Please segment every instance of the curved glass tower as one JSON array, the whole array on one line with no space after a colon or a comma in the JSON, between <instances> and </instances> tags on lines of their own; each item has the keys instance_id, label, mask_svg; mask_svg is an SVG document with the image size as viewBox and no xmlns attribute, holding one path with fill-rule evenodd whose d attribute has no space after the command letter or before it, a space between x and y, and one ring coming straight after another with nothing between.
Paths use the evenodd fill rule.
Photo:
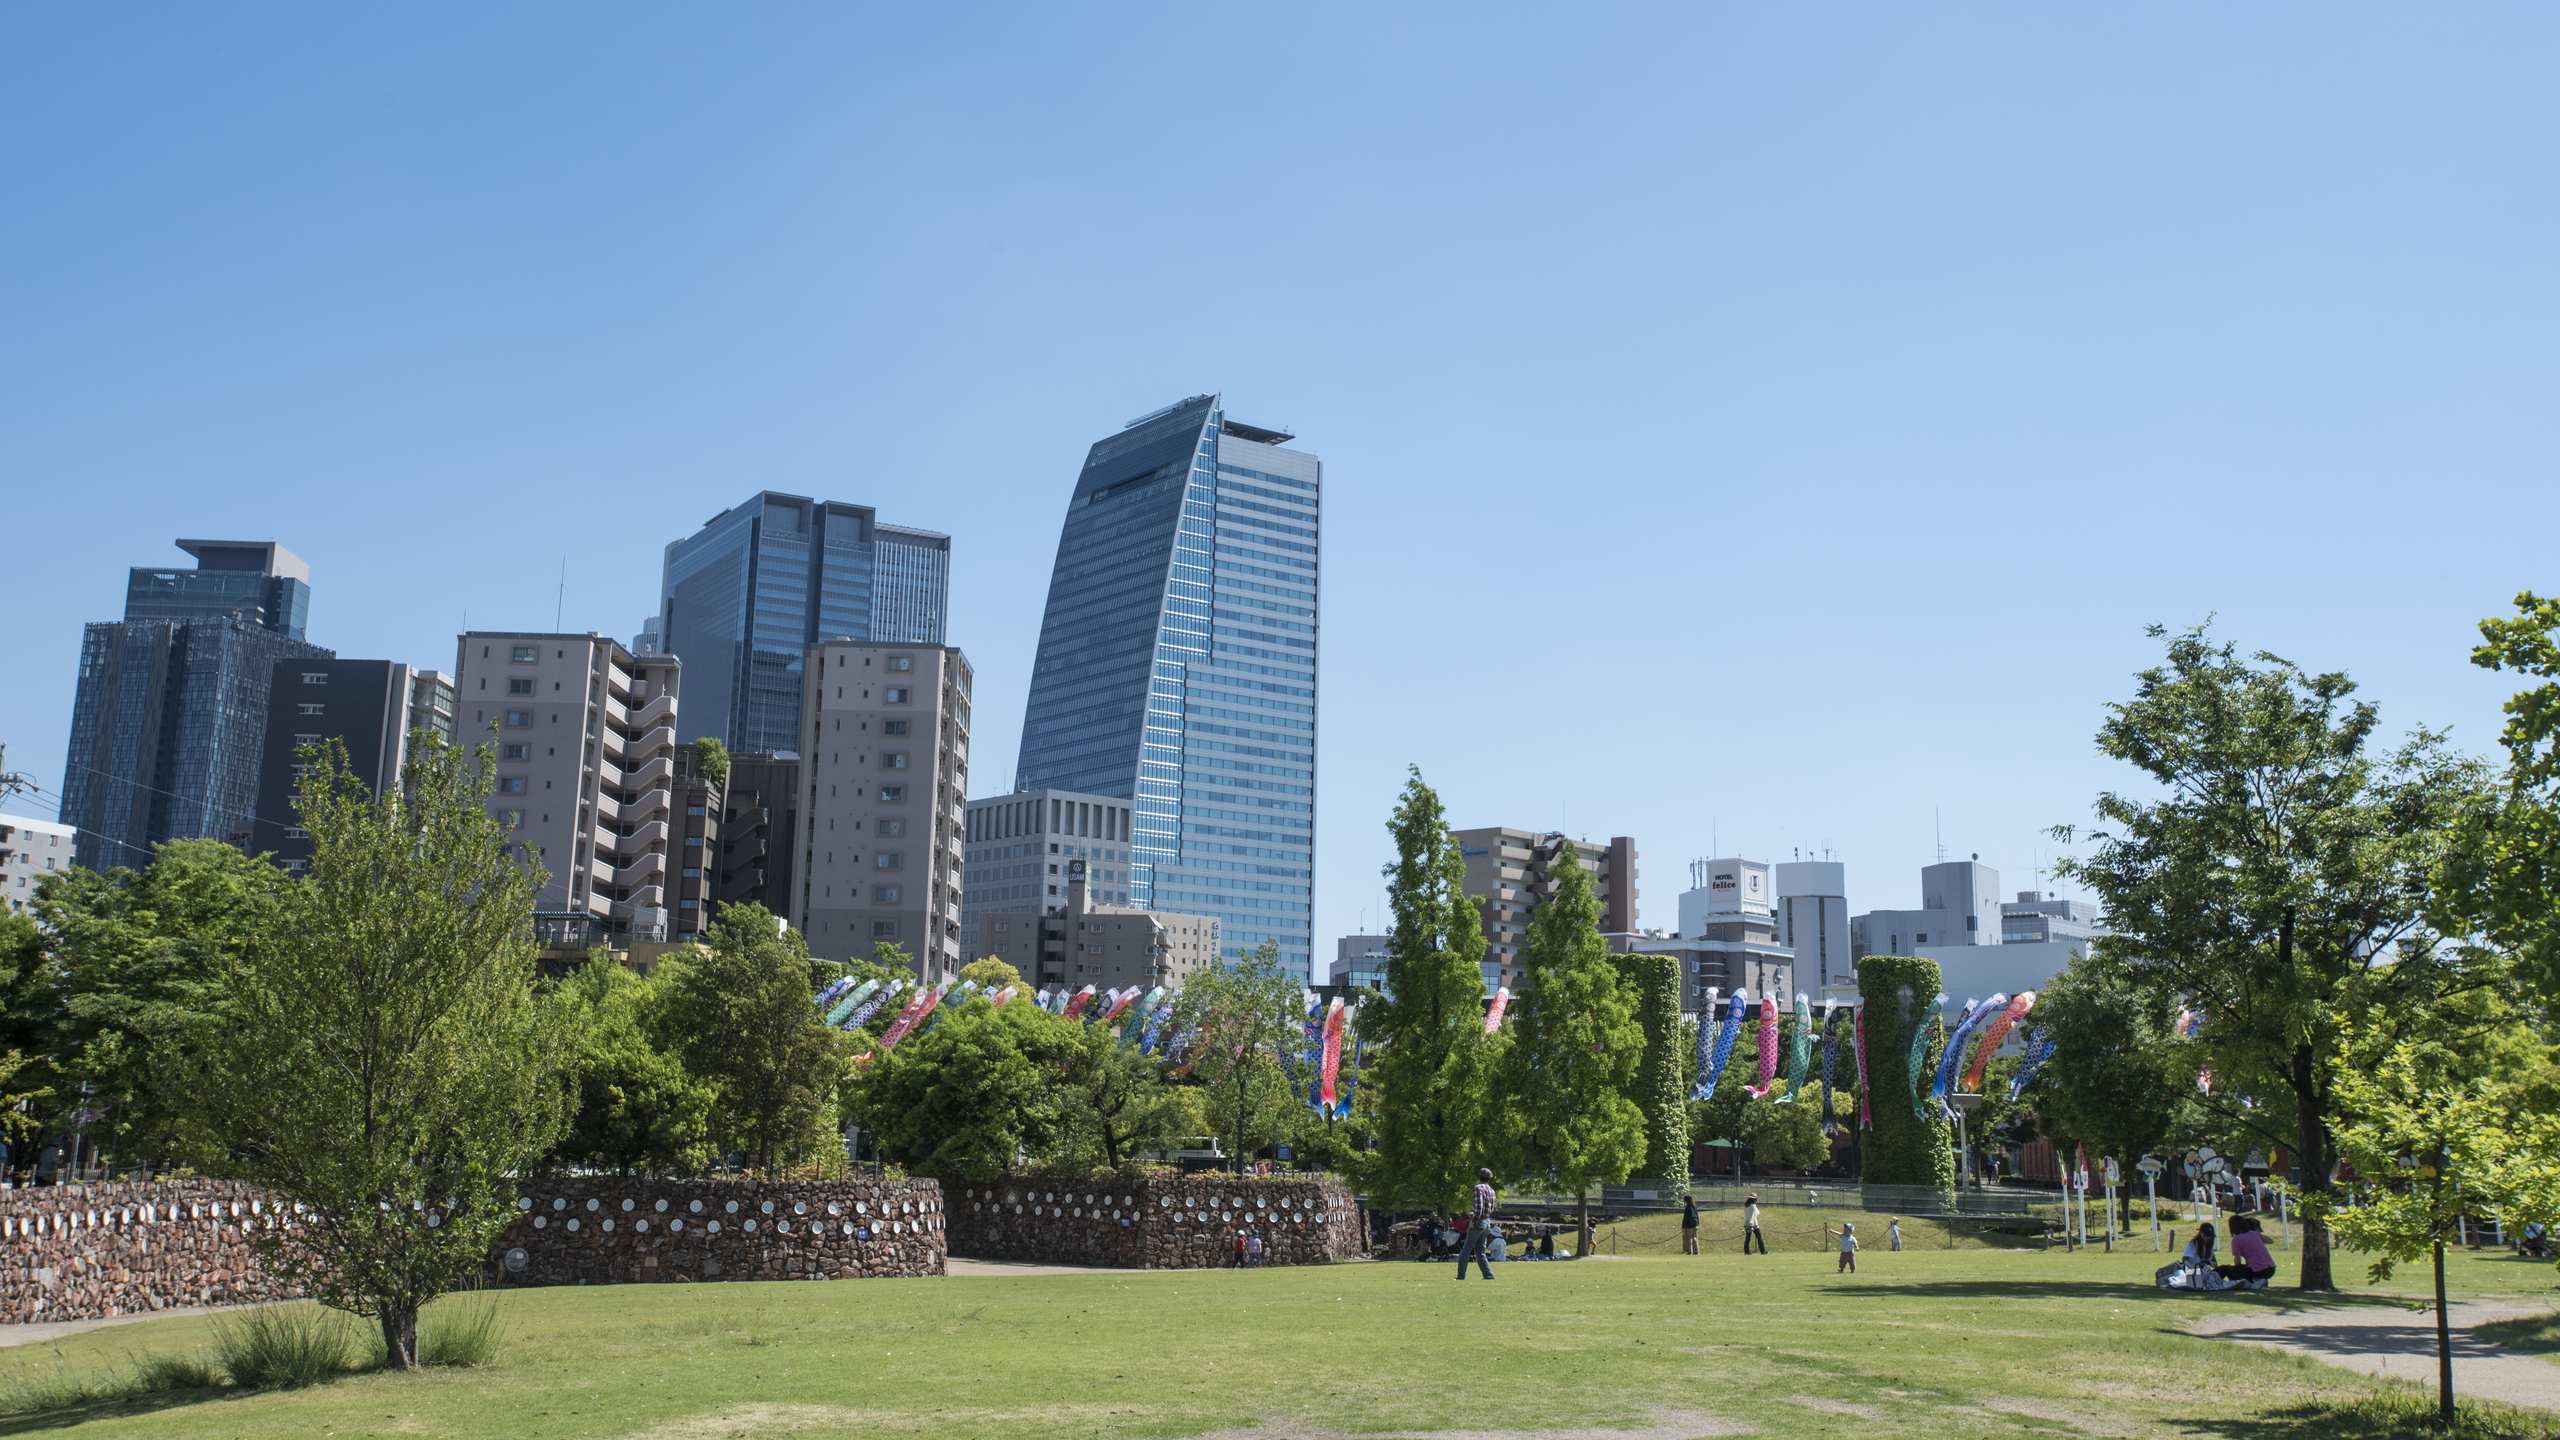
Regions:
<instances>
[{"instance_id":1,"label":"curved glass tower","mask_svg":"<svg viewBox=\"0 0 2560 1440\"><path fill-rule=\"evenodd\" d=\"M1218 396L1202 394L1144 417L1091 446L1066 513L1036 656L1018 763L1018 789L1052 788L1132 800L1130 900L1154 910L1219 916L1230 958L1274 940L1292 973L1311 974L1321 461L1284 445L1294 436L1226 419Z\"/></svg>"}]
</instances>

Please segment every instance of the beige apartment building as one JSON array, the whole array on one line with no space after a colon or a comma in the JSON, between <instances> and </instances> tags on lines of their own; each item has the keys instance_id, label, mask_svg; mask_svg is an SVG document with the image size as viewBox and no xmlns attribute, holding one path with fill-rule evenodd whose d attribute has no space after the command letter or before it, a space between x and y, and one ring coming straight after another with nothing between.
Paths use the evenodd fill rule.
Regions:
<instances>
[{"instance_id":1,"label":"beige apartment building","mask_svg":"<svg viewBox=\"0 0 2560 1440\"><path fill-rule=\"evenodd\" d=\"M1008 962L1036 988L1095 986L1099 988L1178 986L1191 975L1221 963L1221 921L1215 916L1170 913L1092 902L1087 862L1080 859L1069 862L1063 909L1048 913L1028 911L980 914L971 942L971 958L991 956Z\"/></svg>"},{"instance_id":2,"label":"beige apartment building","mask_svg":"<svg viewBox=\"0 0 2560 1440\"><path fill-rule=\"evenodd\" d=\"M810 647L804 673L796 841L798 890L791 917L815 956L831 959L869 957L880 942L895 942L914 959L921 979L937 982L964 965L961 925L971 668L956 647L831 640Z\"/></svg>"},{"instance_id":3,"label":"beige apartment building","mask_svg":"<svg viewBox=\"0 0 2560 1440\"><path fill-rule=\"evenodd\" d=\"M1600 908L1601 932L1634 931L1637 910L1636 855L1631 837L1614 837L1604 845L1569 839L1560 834L1505 827L1484 827L1454 831L1466 865L1465 891L1478 902L1488 943L1483 965L1487 985L1517 985L1529 919L1553 887L1553 867L1564 846L1571 845L1592 877Z\"/></svg>"},{"instance_id":4,"label":"beige apartment building","mask_svg":"<svg viewBox=\"0 0 2560 1440\"><path fill-rule=\"evenodd\" d=\"M604 635L472 631L459 637L454 701L457 742L467 747L494 746L495 791L489 806L548 872L536 901L537 925L546 946L663 941L669 937L677 829L674 802L678 662L671 656L635 656Z\"/></svg>"}]
</instances>

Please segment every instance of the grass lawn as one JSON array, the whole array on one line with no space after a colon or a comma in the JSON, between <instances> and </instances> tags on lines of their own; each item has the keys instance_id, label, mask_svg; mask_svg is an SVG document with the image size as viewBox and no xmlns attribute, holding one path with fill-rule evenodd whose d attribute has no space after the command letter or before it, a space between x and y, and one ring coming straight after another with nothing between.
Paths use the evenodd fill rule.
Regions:
<instances>
[{"instance_id":1,"label":"grass lawn","mask_svg":"<svg viewBox=\"0 0 2560 1440\"><path fill-rule=\"evenodd\" d=\"M498 1362L484 1369L356 1376L300 1392L188 1392L0 1418L0 1434L200 1437L406 1435L692 1439L763 1435L1186 1436L1256 1429L1271 1440L1308 1440L1329 1431L1385 1435L1625 1428L1643 1440L1738 1432L1777 1436L2207 1436L2349 1440L2415 1433L2406 1393L2301 1359L2178 1333L2189 1320L2236 1306L2293 1306L2295 1296L2194 1296L2152 1289L2153 1255L1872 1246L1855 1278L1795 1232L1814 1215L1770 1213L1777 1255L1679 1257L1675 1245L1616 1260L1503 1266L1495 1283L1453 1284L1448 1267L1406 1262L1284 1270L528 1290L500 1297L506 1333ZM146 1322L0 1353L0 1393L52 1375L126 1373L140 1360L204 1350L209 1320ZM2555 1295L2552 1267L2469 1253L2453 1269L2464 1295ZM2475 1416L2476 1437L2547 1436L2560 1417Z\"/></svg>"}]
</instances>

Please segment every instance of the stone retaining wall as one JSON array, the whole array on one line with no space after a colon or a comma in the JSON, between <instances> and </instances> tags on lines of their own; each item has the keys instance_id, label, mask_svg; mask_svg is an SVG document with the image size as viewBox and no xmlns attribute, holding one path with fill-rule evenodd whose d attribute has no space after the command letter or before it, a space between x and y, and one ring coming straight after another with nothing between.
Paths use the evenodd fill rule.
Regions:
<instances>
[{"instance_id":1,"label":"stone retaining wall","mask_svg":"<svg viewBox=\"0 0 2560 1440\"><path fill-rule=\"evenodd\" d=\"M1203 1176L1172 1179L1107 1180L1018 1177L987 1183L956 1182L950 1189L950 1253L971 1258L1133 1268L1210 1268L1231 1264L1238 1230L1260 1230L1267 1264L1317 1264L1354 1258L1363 1253L1357 1207L1349 1187L1331 1176L1259 1179Z\"/></svg>"},{"instance_id":2,"label":"stone retaining wall","mask_svg":"<svg viewBox=\"0 0 2560 1440\"><path fill-rule=\"evenodd\" d=\"M944 1268L943 1201L934 1181L772 1183L579 1177L528 1183L518 1204L523 1213L494 1247L489 1277L508 1285L759 1279L824 1279L942 1274ZM0 1190L0 1324L102 1318L182 1307L231 1305L295 1298L300 1292L263 1269L249 1244L248 1231L287 1218L261 1190L228 1182L191 1180Z\"/></svg>"}]
</instances>

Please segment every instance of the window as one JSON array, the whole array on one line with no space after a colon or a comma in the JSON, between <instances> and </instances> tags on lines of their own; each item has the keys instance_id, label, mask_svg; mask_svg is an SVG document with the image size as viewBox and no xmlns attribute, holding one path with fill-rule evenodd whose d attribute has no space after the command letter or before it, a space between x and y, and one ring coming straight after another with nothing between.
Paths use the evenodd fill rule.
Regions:
<instances>
[{"instance_id":1,"label":"window","mask_svg":"<svg viewBox=\"0 0 2560 1440\"><path fill-rule=\"evenodd\" d=\"M506 728L530 728L533 722L530 710L510 709L504 712L504 724Z\"/></svg>"},{"instance_id":2,"label":"window","mask_svg":"<svg viewBox=\"0 0 2560 1440\"><path fill-rule=\"evenodd\" d=\"M529 759L529 744L522 742L510 742L500 745L500 760L505 761L523 761Z\"/></svg>"},{"instance_id":3,"label":"window","mask_svg":"<svg viewBox=\"0 0 2560 1440\"><path fill-rule=\"evenodd\" d=\"M501 776L496 783L496 792L502 794L524 794L527 788L526 777L518 775Z\"/></svg>"},{"instance_id":4,"label":"window","mask_svg":"<svg viewBox=\"0 0 2560 1440\"><path fill-rule=\"evenodd\" d=\"M533 677L510 677L507 692L511 696L529 696L536 692Z\"/></svg>"},{"instance_id":5,"label":"window","mask_svg":"<svg viewBox=\"0 0 2560 1440\"><path fill-rule=\"evenodd\" d=\"M298 713L304 716L319 716L325 714L325 705L321 703L308 702L298 704Z\"/></svg>"},{"instance_id":6,"label":"window","mask_svg":"<svg viewBox=\"0 0 2560 1440\"><path fill-rule=\"evenodd\" d=\"M910 691L904 687L891 687L884 690L884 702L891 704L902 704L909 703Z\"/></svg>"},{"instance_id":7,"label":"window","mask_svg":"<svg viewBox=\"0 0 2560 1440\"><path fill-rule=\"evenodd\" d=\"M908 755L904 752L885 752L882 757L882 768L889 770L903 770L908 768Z\"/></svg>"},{"instance_id":8,"label":"window","mask_svg":"<svg viewBox=\"0 0 2560 1440\"><path fill-rule=\"evenodd\" d=\"M884 720L883 733L888 736L907 736L910 732L910 722L903 719Z\"/></svg>"},{"instance_id":9,"label":"window","mask_svg":"<svg viewBox=\"0 0 2560 1440\"><path fill-rule=\"evenodd\" d=\"M902 818L883 818L878 823L877 833L884 838L895 838L903 836L906 832L906 821Z\"/></svg>"},{"instance_id":10,"label":"window","mask_svg":"<svg viewBox=\"0 0 2560 1440\"><path fill-rule=\"evenodd\" d=\"M884 905L894 905L901 902L902 894L902 887L894 884L875 886L874 891L874 903Z\"/></svg>"},{"instance_id":11,"label":"window","mask_svg":"<svg viewBox=\"0 0 2560 1440\"><path fill-rule=\"evenodd\" d=\"M698 866L688 866L683 868L682 873L683 878L690 879L699 879L701 872Z\"/></svg>"},{"instance_id":12,"label":"window","mask_svg":"<svg viewBox=\"0 0 2560 1440\"><path fill-rule=\"evenodd\" d=\"M914 660L912 656L904 655L893 655L887 659L885 668L892 672L911 672L914 667Z\"/></svg>"},{"instance_id":13,"label":"window","mask_svg":"<svg viewBox=\"0 0 2560 1440\"><path fill-rule=\"evenodd\" d=\"M688 806L687 813L692 816L704 816L707 812L705 806L699 805Z\"/></svg>"},{"instance_id":14,"label":"window","mask_svg":"<svg viewBox=\"0 0 2560 1440\"><path fill-rule=\"evenodd\" d=\"M511 663L535 663L538 659L538 648L532 645L513 645L511 649Z\"/></svg>"},{"instance_id":15,"label":"window","mask_svg":"<svg viewBox=\"0 0 2560 1440\"><path fill-rule=\"evenodd\" d=\"M875 852L875 868L882 870L894 870L902 868L902 852L894 850Z\"/></svg>"},{"instance_id":16,"label":"window","mask_svg":"<svg viewBox=\"0 0 2560 1440\"><path fill-rule=\"evenodd\" d=\"M301 683L307 686L316 685L326 685L328 681L328 672L312 672L306 671L301 673Z\"/></svg>"},{"instance_id":17,"label":"window","mask_svg":"<svg viewBox=\"0 0 2560 1440\"><path fill-rule=\"evenodd\" d=\"M703 837L696 835L687 835L685 839L685 845L689 848L699 848L703 842Z\"/></svg>"},{"instance_id":18,"label":"window","mask_svg":"<svg viewBox=\"0 0 2560 1440\"><path fill-rule=\"evenodd\" d=\"M872 936L876 939L896 939L899 934L899 923L894 920L875 920L872 924Z\"/></svg>"},{"instance_id":19,"label":"window","mask_svg":"<svg viewBox=\"0 0 2560 1440\"><path fill-rule=\"evenodd\" d=\"M903 801L906 786L884 784L879 789L879 803L899 803Z\"/></svg>"}]
</instances>

